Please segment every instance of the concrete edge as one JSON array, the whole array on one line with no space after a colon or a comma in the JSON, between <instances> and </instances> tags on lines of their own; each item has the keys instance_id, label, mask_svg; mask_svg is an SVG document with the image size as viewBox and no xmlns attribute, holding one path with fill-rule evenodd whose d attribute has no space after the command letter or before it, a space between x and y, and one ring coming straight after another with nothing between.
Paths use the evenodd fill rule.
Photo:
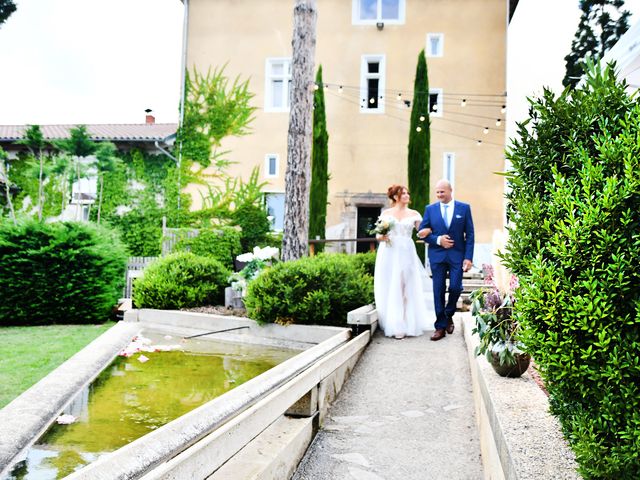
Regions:
<instances>
[{"instance_id":1,"label":"concrete edge","mask_svg":"<svg viewBox=\"0 0 640 480\"><path fill-rule=\"evenodd\" d=\"M4 476L49 426L52 420L72 401L79 391L92 382L102 370L114 360L120 350L129 344L140 328L137 324L119 322L7 405L0 410L0 477Z\"/></svg>"},{"instance_id":2,"label":"concrete edge","mask_svg":"<svg viewBox=\"0 0 640 480\"><path fill-rule=\"evenodd\" d=\"M461 321L470 364L477 420L480 431L481 448L485 473L485 479L532 480L547 478L572 480L581 478L578 473L574 455L563 436L558 420L549 413L548 398L527 372L520 378L505 378L498 375L483 356L477 357L474 352L479 342L477 335L472 335L474 320L470 313L457 314Z\"/></svg>"}]
</instances>

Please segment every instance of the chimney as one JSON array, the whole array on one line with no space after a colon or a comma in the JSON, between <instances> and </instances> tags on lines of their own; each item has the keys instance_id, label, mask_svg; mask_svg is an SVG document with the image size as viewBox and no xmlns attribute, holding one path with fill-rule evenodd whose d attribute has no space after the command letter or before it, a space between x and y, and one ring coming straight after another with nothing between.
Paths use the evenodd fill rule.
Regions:
<instances>
[{"instance_id":1,"label":"chimney","mask_svg":"<svg viewBox=\"0 0 640 480\"><path fill-rule=\"evenodd\" d=\"M152 115L151 114L152 110L150 109L145 109L146 116L145 117L145 123L148 125L153 125L155 122L155 117Z\"/></svg>"}]
</instances>

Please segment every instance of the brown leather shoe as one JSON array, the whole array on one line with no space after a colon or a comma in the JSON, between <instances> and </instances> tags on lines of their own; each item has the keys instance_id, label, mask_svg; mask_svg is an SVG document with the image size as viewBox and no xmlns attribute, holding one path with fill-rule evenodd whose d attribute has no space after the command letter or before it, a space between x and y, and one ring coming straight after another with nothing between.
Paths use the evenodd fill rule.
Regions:
<instances>
[{"instance_id":1,"label":"brown leather shoe","mask_svg":"<svg viewBox=\"0 0 640 480\"><path fill-rule=\"evenodd\" d=\"M446 332L445 329L436 329L434 333L430 338L433 341L437 341L445 337L446 336Z\"/></svg>"},{"instance_id":2,"label":"brown leather shoe","mask_svg":"<svg viewBox=\"0 0 640 480\"><path fill-rule=\"evenodd\" d=\"M453 333L455 329L455 325L453 321L453 319L449 319L448 324L446 328L446 332L447 334L451 334Z\"/></svg>"}]
</instances>

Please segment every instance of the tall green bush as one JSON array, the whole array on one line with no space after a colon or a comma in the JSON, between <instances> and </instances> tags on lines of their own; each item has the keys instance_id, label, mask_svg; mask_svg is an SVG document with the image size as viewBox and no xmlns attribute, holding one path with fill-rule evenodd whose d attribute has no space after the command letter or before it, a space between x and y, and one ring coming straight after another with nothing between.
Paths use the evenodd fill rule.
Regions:
<instances>
[{"instance_id":1,"label":"tall green bush","mask_svg":"<svg viewBox=\"0 0 640 480\"><path fill-rule=\"evenodd\" d=\"M196 255L214 258L221 262L228 270L234 270L234 258L243 252L241 244L241 234L236 228L230 227L222 227L213 229L199 229L198 235L190 238L186 237L180 239L176 244L175 251L188 251Z\"/></svg>"},{"instance_id":2,"label":"tall green bush","mask_svg":"<svg viewBox=\"0 0 640 480\"><path fill-rule=\"evenodd\" d=\"M309 238L314 239L318 237L325 238L329 175L328 170L328 135L326 127L326 118L324 94L324 88L318 88L314 93L313 130L313 136L311 166L311 177L309 205ZM319 66L316 78L316 85L323 87L322 72L322 66ZM320 243L315 246L316 252L321 253L324 249L325 243Z\"/></svg>"},{"instance_id":3,"label":"tall green bush","mask_svg":"<svg viewBox=\"0 0 640 480\"><path fill-rule=\"evenodd\" d=\"M636 479L640 469L640 268L640 106L626 93L624 84L617 81L612 68L591 67L583 86L555 97L550 90L531 102L531 117L519 126L519 140L514 140L507 155L514 168L509 174L509 215L515 226L511 231L506 258L509 266L519 278L521 287L515 299L516 315L523 328L523 339L539 366L550 396L552 411L558 416L579 463L582 475L588 479Z\"/></svg>"},{"instance_id":4,"label":"tall green bush","mask_svg":"<svg viewBox=\"0 0 640 480\"><path fill-rule=\"evenodd\" d=\"M368 303L373 302L373 278L359 265L344 254L324 254L313 257L304 257L298 260L280 263L264 271L250 283L245 301L249 317L259 322L269 322L345 326L347 312Z\"/></svg>"},{"instance_id":5,"label":"tall green bush","mask_svg":"<svg viewBox=\"0 0 640 480\"><path fill-rule=\"evenodd\" d=\"M224 289L228 284L229 271L217 260L213 258L198 256L189 252L179 252L162 258L154 262L145 269L143 277L135 281L133 289L133 301L138 308L173 309L189 308L210 305L221 305L224 300Z\"/></svg>"},{"instance_id":6,"label":"tall green bush","mask_svg":"<svg viewBox=\"0 0 640 480\"><path fill-rule=\"evenodd\" d=\"M235 209L232 215L233 221L235 224L241 227L241 241L242 247L245 252L250 251L256 246L263 245L267 240L270 229L270 224L266 210L262 206L258 206L250 204L244 204Z\"/></svg>"},{"instance_id":7,"label":"tall green bush","mask_svg":"<svg viewBox=\"0 0 640 480\"><path fill-rule=\"evenodd\" d=\"M26 220L15 226L7 221L0 223L0 325L18 325L100 323L108 319L108 315L122 293L126 262L124 247L113 232L90 224L73 222L46 224L31 220Z\"/></svg>"}]
</instances>

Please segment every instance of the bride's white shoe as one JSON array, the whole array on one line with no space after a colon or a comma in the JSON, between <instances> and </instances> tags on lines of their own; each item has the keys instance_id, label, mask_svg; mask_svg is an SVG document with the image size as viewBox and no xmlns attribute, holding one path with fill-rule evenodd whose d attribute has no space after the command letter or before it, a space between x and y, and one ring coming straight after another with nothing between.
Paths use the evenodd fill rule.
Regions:
<instances>
[{"instance_id":1,"label":"bride's white shoe","mask_svg":"<svg viewBox=\"0 0 640 480\"><path fill-rule=\"evenodd\" d=\"M401 339L405 338L405 335L403 334L399 334L395 335L396 340L397 339Z\"/></svg>"}]
</instances>

